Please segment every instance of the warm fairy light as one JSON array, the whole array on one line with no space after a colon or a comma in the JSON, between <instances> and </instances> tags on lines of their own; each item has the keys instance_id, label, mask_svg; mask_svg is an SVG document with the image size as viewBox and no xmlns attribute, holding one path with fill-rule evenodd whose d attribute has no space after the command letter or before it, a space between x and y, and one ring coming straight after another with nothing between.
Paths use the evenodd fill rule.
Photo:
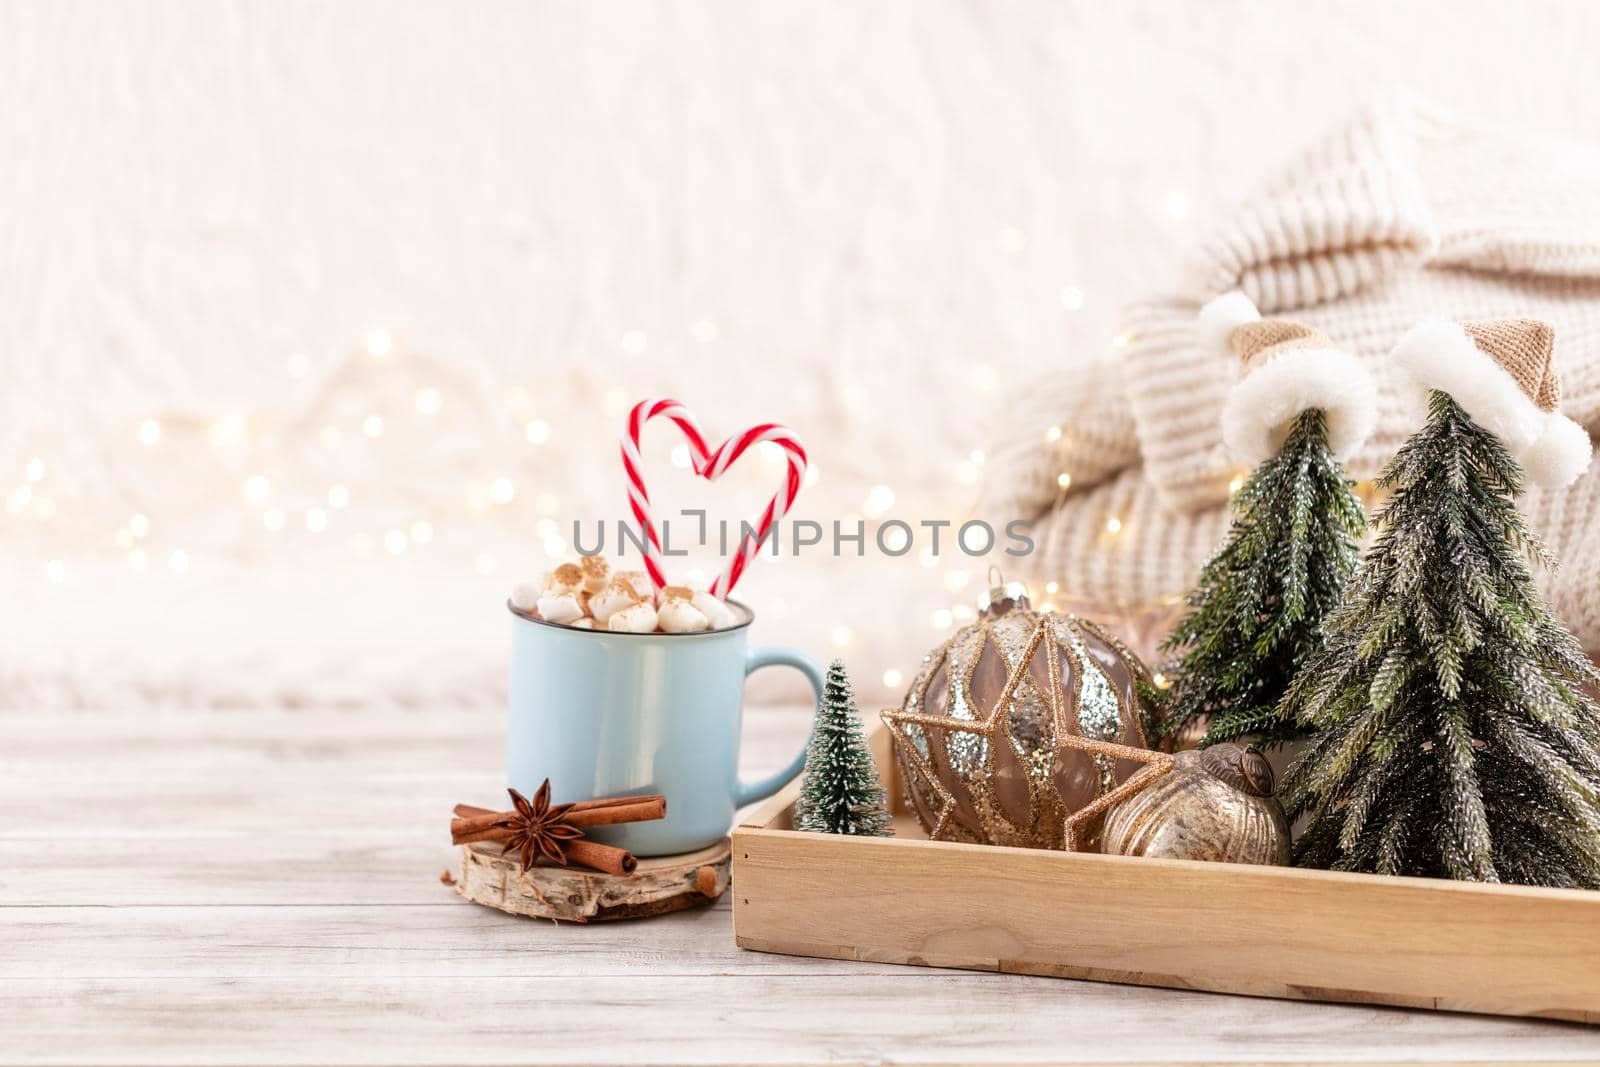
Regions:
<instances>
[{"instance_id":1,"label":"warm fairy light","mask_svg":"<svg viewBox=\"0 0 1600 1067\"><path fill-rule=\"evenodd\" d=\"M32 499L33 493L29 486L21 485L8 495L6 503L7 511L13 514L18 514L24 510Z\"/></svg>"},{"instance_id":2,"label":"warm fairy light","mask_svg":"<svg viewBox=\"0 0 1600 1067\"><path fill-rule=\"evenodd\" d=\"M833 626L830 636L832 643L837 647L844 647L849 645L854 637L853 632L850 627L843 625Z\"/></svg>"},{"instance_id":3,"label":"warm fairy light","mask_svg":"<svg viewBox=\"0 0 1600 1067\"><path fill-rule=\"evenodd\" d=\"M59 583L63 581L65 577L65 568L62 562L58 560L50 560L46 567L46 575L49 581L55 583Z\"/></svg>"},{"instance_id":4,"label":"warm fairy light","mask_svg":"<svg viewBox=\"0 0 1600 1067\"><path fill-rule=\"evenodd\" d=\"M375 439L382 435L384 428L384 422L380 415L370 413L363 421L362 426L363 432L367 437Z\"/></svg>"},{"instance_id":5,"label":"warm fairy light","mask_svg":"<svg viewBox=\"0 0 1600 1067\"><path fill-rule=\"evenodd\" d=\"M862 509L868 518L877 518L888 512L894 505L896 499L894 491L889 486L880 484L872 487L867 495Z\"/></svg>"},{"instance_id":6,"label":"warm fairy light","mask_svg":"<svg viewBox=\"0 0 1600 1067\"><path fill-rule=\"evenodd\" d=\"M1044 614L1052 614L1055 610L1055 605L1051 602L1047 601L1042 603L1039 610Z\"/></svg>"},{"instance_id":7,"label":"warm fairy light","mask_svg":"<svg viewBox=\"0 0 1600 1067\"><path fill-rule=\"evenodd\" d=\"M958 604L952 608L951 613L953 621L959 623L965 623L973 621L976 617L976 611L971 605L965 604Z\"/></svg>"},{"instance_id":8,"label":"warm fairy light","mask_svg":"<svg viewBox=\"0 0 1600 1067\"><path fill-rule=\"evenodd\" d=\"M970 576L968 572L960 570L953 570L945 575L945 584L947 589L952 592L958 592L967 586L970 580Z\"/></svg>"},{"instance_id":9,"label":"warm fairy light","mask_svg":"<svg viewBox=\"0 0 1600 1067\"><path fill-rule=\"evenodd\" d=\"M185 572L189 568L190 560L188 553L183 550L179 549L171 552L168 558L168 563L171 569L176 572Z\"/></svg>"},{"instance_id":10,"label":"warm fairy light","mask_svg":"<svg viewBox=\"0 0 1600 1067\"><path fill-rule=\"evenodd\" d=\"M982 466L986 461L986 455L984 451L980 449L973 449L969 454L968 458L969 462L976 466Z\"/></svg>"},{"instance_id":11,"label":"warm fairy light","mask_svg":"<svg viewBox=\"0 0 1600 1067\"><path fill-rule=\"evenodd\" d=\"M627 353L636 355L644 352L648 346L648 337L643 331L634 329L624 332L620 339L620 346Z\"/></svg>"},{"instance_id":12,"label":"warm fairy light","mask_svg":"<svg viewBox=\"0 0 1600 1067\"><path fill-rule=\"evenodd\" d=\"M114 536L114 540L117 546L124 551L129 550L135 545L135 538L131 531L126 527L122 527L117 530Z\"/></svg>"},{"instance_id":13,"label":"warm fairy light","mask_svg":"<svg viewBox=\"0 0 1600 1067\"><path fill-rule=\"evenodd\" d=\"M892 689L898 688L902 683L903 678L902 674L899 670L891 668L885 671L882 677L883 686Z\"/></svg>"},{"instance_id":14,"label":"warm fairy light","mask_svg":"<svg viewBox=\"0 0 1600 1067\"><path fill-rule=\"evenodd\" d=\"M136 513L129 518L128 529L134 538L142 539L148 535L150 528L150 523L148 517L141 513Z\"/></svg>"},{"instance_id":15,"label":"warm fairy light","mask_svg":"<svg viewBox=\"0 0 1600 1067\"><path fill-rule=\"evenodd\" d=\"M1081 288L1069 285L1061 288L1059 292L1059 298L1062 305L1066 310L1073 311L1080 310L1085 304L1085 294Z\"/></svg>"},{"instance_id":16,"label":"warm fairy light","mask_svg":"<svg viewBox=\"0 0 1600 1067\"><path fill-rule=\"evenodd\" d=\"M1059 591L1060 587L1058 582L1053 580L1046 583L1044 588L1047 595L1056 595Z\"/></svg>"},{"instance_id":17,"label":"warm fairy light","mask_svg":"<svg viewBox=\"0 0 1600 1067\"><path fill-rule=\"evenodd\" d=\"M925 568L931 569L937 567L939 563L938 555L933 551L931 547L925 547L919 554L919 563Z\"/></svg>"},{"instance_id":18,"label":"warm fairy light","mask_svg":"<svg viewBox=\"0 0 1600 1067\"><path fill-rule=\"evenodd\" d=\"M138 442L147 447L155 445L160 441L162 434L161 424L156 419L146 419L139 424L136 434Z\"/></svg>"},{"instance_id":19,"label":"warm fairy light","mask_svg":"<svg viewBox=\"0 0 1600 1067\"><path fill-rule=\"evenodd\" d=\"M331 450L338 448L342 441L342 431L337 427L329 425L322 428L319 433L319 442L323 448Z\"/></svg>"},{"instance_id":20,"label":"warm fairy light","mask_svg":"<svg viewBox=\"0 0 1600 1067\"><path fill-rule=\"evenodd\" d=\"M306 510L304 517L304 523L308 531L314 533L321 533L327 529L329 521L327 512L318 506Z\"/></svg>"},{"instance_id":21,"label":"warm fairy light","mask_svg":"<svg viewBox=\"0 0 1600 1067\"><path fill-rule=\"evenodd\" d=\"M948 609L942 608L934 611L931 616L931 624L934 629L941 630L947 629L953 624L953 617L952 612Z\"/></svg>"},{"instance_id":22,"label":"warm fairy light","mask_svg":"<svg viewBox=\"0 0 1600 1067\"><path fill-rule=\"evenodd\" d=\"M1054 442L1059 441L1062 436L1062 428L1058 425L1054 425L1047 428L1045 434L1047 441Z\"/></svg>"},{"instance_id":23,"label":"warm fairy light","mask_svg":"<svg viewBox=\"0 0 1600 1067\"><path fill-rule=\"evenodd\" d=\"M428 521L419 519L412 522L408 530L411 541L418 545L424 545L431 542L434 533L432 525Z\"/></svg>"},{"instance_id":24,"label":"warm fairy light","mask_svg":"<svg viewBox=\"0 0 1600 1067\"><path fill-rule=\"evenodd\" d=\"M286 363L286 370L290 378L297 380L304 378L309 370L309 359L303 354L296 353L289 358Z\"/></svg>"},{"instance_id":25,"label":"warm fairy light","mask_svg":"<svg viewBox=\"0 0 1600 1067\"><path fill-rule=\"evenodd\" d=\"M1228 494L1231 496L1235 495L1243 488L1245 481L1245 477L1241 474L1237 474L1232 478L1228 484Z\"/></svg>"},{"instance_id":26,"label":"warm fairy light","mask_svg":"<svg viewBox=\"0 0 1600 1067\"><path fill-rule=\"evenodd\" d=\"M275 532L280 531L285 527L286 517L281 508L273 507L266 508L262 515L263 524L268 531Z\"/></svg>"},{"instance_id":27,"label":"warm fairy light","mask_svg":"<svg viewBox=\"0 0 1600 1067\"><path fill-rule=\"evenodd\" d=\"M502 505L510 503L515 498L515 489L511 481L507 478L502 477L492 480L488 492L489 498L493 503Z\"/></svg>"},{"instance_id":28,"label":"warm fairy light","mask_svg":"<svg viewBox=\"0 0 1600 1067\"><path fill-rule=\"evenodd\" d=\"M339 509L347 507L350 501L350 493L349 488L341 484L336 484L329 488L327 497L329 505L334 508Z\"/></svg>"},{"instance_id":29,"label":"warm fairy light","mask_svg":"<svg viewBox=\"0 0 1600 1067\"><path fill-rule=\"evenodd\" d=\"M1119 332L1113 336L1112 341L1113 346L1117 348L1125 348L1129 343L1129 338L1128 334Z\"/></svg>"},{"instance_id":30,"label":"warm fairy light","mask_svg":"<svg viewBox=\"0 0 1600 1067\"><path fill-rule=\"evenodd\" d=\"M551 435L551 426L545 419L533 419L526 424L525 431L526 438L530 443L538 445L547 442Z\"/></svg>"},{"instance_id":31,"label":"warm fairy light","mask_svg":"<svg viewBox=\"0 0 1600 1067\"><path fill-rule=\"evenodd\" d=\"M32 482L38 482L42 480L45 474L45 467L41 458L35 457L29 459L25 465L24 472L27 479Z\"/></svg>"},{"instance_id":32,"label":"warm fairy light","mask_svg":"<svg viewBox=\"0 0 1600 1067\"><path fill-rule=\"evenodd\" d=\"M257 474L247 479L244 484L244 492L247 499L253 504L259 505L264 503L269 498L271 490L270 481L263 475Z\"/></svg>"},{"instance_id":33,"label":"warm fairy light","mask_svg":"<svg viewBox=\"0 0 1600 1067\"><path fill-rule=\"evenodd\" d=\"M716 322L708 318L702 318L695 322L692 328L693 335L697 341L708 344L717 340L720 331Z\"/></svg>"},{"instance_id":34,"label":"warm fairy light","mask_svg":"<svg viewBox=\"0 0 1600 1067\"><path fill-rule=\"evenodd\" d=\"M757 447L762 458L769 466L777 467L782 465L786 462L787 454L781 445L771 441L764 441L759 443Z\"/></svg>"},{"instance_id":35,"label":"warm fairy light","mask_svg":"<svg viewBox=\"0 0 1600 1067\"><path fill-rule=\"evenodd\" d=\"M387 356L393 349L393 339L391 333L384 329L373 329L366 335L365 346L367 353L374 358L381 358Z\"/></svg>"},{"instance_id":36,"label":"warm fairy light","mask_svg":"<svg viewBox=\"0 0 1600 1067\"><path fill-rule=\"evenodd\" d=\"M245 434L245 419L240 413L228 413L216 420L209 429L209 438L214 445L223 446L232 446L241 442Z\"/></svg>"},{"instance_id":37,"label":"warm fairy light","mask_svg":"<svg viewBox=\"0 0 1600 1067\"><path fill-rule=\"evenodd\" d=\"M148 569L149 561L148 554L144 548L135 548L128 553L128 561L131 567L137 571L144 571Z\"/></svg>"},{"instance_id":38,"label":"warm fairy light","mask_svg":"<svg viewBox=\"0 0 1600 1067\"><path fill-rule=\"evenodd\" d=\"M1166 689L1170 687L1171 681L1162 672L1156 672L1153 676L1152 680L1157 687L1161 689Z\"/></svg>"},{"instance_id":39,"label":"warm fairy light","mask_svg":"<svg viewBox=\"0 0 1600 1067\"><path fill-rule=\"evenodd\" d=\"M493 554L484 551L478 553L475 558L474 565L476 572L483 576L490 576L496 571L497 562Z\"/></svg>"},{"instance_id":40,"label":"warm fairy light","mask_svg":"<svg viewBox=\"0 0 1600 1067\"><path fill-rule=\"evenodd\" d=\"M543 547L548 558L555 560L562 560L567 554L567 545L564 539L558 535L552 535L544 538Z\"/></svg>"},{"instance_id":41,"label":"warm fairy light","mask_svg":"<svg viewBox=\"0 0 1600 1067\"><path fill-rule=\"evenodd\" d=\"M408 545L408 537L404 531L397 529L390 529L384 534L383 543L386 550L393 555L400 555L406 552Z\"/></svg>"},{"instance_id":42,"label":"warm fairy light","mask_svg":"<svg viewBox=\"0 0 1600 1067\"><path fill-rule=\"evenodd\" d=\"M670 451L670 461L674 467L680 469L689 469L691 462L689 447L685 444L677 444Z\"/></svg>"},{"instance_id":43,"label":"warm fairy light","mask_svg":"<svg viewBox=\"0 0 1600 1067\"><path fill-rule=\"evenodd\" d=\"M1116 516L1109 516L1105 523L1105 529L1108 534L1116 534L1120 532L1123 525L1121 519Z\"/></svg>"},{"instance_id":44,"label":"warm fairy light","mask_svg":"<svg viewBox=\"0 0 1600 1067\"><path fill-rule=\"evenodd\" d=\"M1069 489L1072 483L1072 477L1070 473L1064 471L1059 473L1056 480L1059 489L1064 490Z\"/></svg>"},{"instance_id":45,"label":"warm fairy light","mask_svg":"<svg viewBox=\"0 0 1600 1067\"><path fill-rule=\"evenodd\" d=\"M423 415L430 416L438 413L442 406L443 400L442 395L438 389L429 387L418 389L414 398L414 404L417 411Z\"/></svg>"}]
</instances>

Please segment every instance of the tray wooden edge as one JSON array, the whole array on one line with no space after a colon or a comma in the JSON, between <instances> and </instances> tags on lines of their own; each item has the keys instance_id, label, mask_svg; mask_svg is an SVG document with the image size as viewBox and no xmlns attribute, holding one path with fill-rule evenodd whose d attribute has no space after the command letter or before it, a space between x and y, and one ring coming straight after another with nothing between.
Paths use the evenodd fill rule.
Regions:
<instances>
[{"instance_id":1,"label":"tray wooden edge","mask_svg":"<svg viewBox=\"0 0 1600 1067\"><path fill-rule=\"evenodd\" d=\"M1524 1016L1600 1025L1600 892L1372 876L1339 872L996 848L907 838L853 838L796 832L790 818L797 782L742 819L732 834L735 941L740 948L782 954L1037 975L1265 997ZM873 723L868 736L889 794L897 804L901 796L887 731ZM1077 925L1058 922L1061 913L1081 916Z\"/></svg>"}]
</instances>

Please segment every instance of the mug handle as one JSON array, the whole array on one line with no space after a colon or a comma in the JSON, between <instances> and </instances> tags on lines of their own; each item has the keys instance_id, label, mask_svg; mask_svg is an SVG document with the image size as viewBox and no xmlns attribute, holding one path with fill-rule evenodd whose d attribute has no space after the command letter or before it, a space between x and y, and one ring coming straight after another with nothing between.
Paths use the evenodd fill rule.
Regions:
<instances>
[{"instance_id":1,"label":"mug handle","mask_svg":"<svg viewBox=\"0 0 1600 1067\"><path fill-rule=\"evenodd\" d=\"M781 646L769 646L750 650L747 656L745 673L747 678L757 670L771 666L789 666L798 670L809 680L820 706L824 685L823 672L814 661L799 651ZM803 770L809 745L810 730L800 750L788 765L774 774L753 783L738 782L735 798L737 808L769 797L797 776Z\"/></svg>"}]
</instances>

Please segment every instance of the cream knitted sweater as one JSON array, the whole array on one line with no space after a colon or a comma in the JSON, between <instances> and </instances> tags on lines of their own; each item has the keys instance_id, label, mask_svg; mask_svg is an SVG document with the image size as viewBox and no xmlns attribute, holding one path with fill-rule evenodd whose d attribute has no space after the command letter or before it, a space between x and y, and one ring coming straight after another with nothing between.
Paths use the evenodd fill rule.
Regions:
<instances>
[{"instance_id":1,"label":"cream knitted sweater","mask_svg":"<svg viewBox=\"0 0 1600 1067\"><path fill-rule=\"evenodd\" d=\"M1204 301L1234 288L1244 289L1265 315L1283 315L1311 324L1368 365L1380 387L1379 429L1350 463L1354 476L1369 479L1420 422L1405 402L1384 357L1406 330L1426 316L1468 320L1528 315L1554 325L1564 413L1593 431L1600 420L1600 147L1477 125L1402 95L1384 101L1278 175L1185 260L1165 294L1138 302L1126 316L1126 346L1088 367L1034 388L1015 440L997 449L985 510L990 517L1037 516L1034 573L1094 601L1145 603L1182 593L1227 531L1227 485L1240 472L1223 451L1219 414L1238 365L1195 342L1195 314ZM1544 581L1553 607L1589 648L1600 646L1600 472L1599 462L1573 487L1561 491L1528 490L1522 506L1564 565ZM1047 441L1040 430L1051 423L1063 427L1059 441ZM1070 470L1071 489L1059 491L1057 475ZM1107 534L1109 516L1120 519L1120 532Z\"/></svg>"}]
</instances>

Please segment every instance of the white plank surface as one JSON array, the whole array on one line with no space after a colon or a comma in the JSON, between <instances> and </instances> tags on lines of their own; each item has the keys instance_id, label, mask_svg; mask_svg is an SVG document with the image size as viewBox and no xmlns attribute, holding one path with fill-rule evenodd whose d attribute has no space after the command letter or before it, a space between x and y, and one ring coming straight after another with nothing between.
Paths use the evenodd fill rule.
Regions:
<instances>
[{"instance_id":1,"label":"white plank surface","mask_svg":"<svg viewBox=\"0 0 1600 1067\"><path fill-rule=\"evenodd\" d=\"M1576 1059L1600 1057L1600 1031L1566 1024L1245 999L1034 978L771 956L734 949L727 904L650 921L577 927L521 920L462 903L437 878L453 857L444 827L454 801L491 802L499 786L500 716L493 711L428 714L379 710L0 714L0 1063L826 1062L1087 1061L1310 1058L1331 1060ZM808 725L803 709L761 709L750 712L745 748L751 774L779 763Z\"/></svg>"}]
</instances>

